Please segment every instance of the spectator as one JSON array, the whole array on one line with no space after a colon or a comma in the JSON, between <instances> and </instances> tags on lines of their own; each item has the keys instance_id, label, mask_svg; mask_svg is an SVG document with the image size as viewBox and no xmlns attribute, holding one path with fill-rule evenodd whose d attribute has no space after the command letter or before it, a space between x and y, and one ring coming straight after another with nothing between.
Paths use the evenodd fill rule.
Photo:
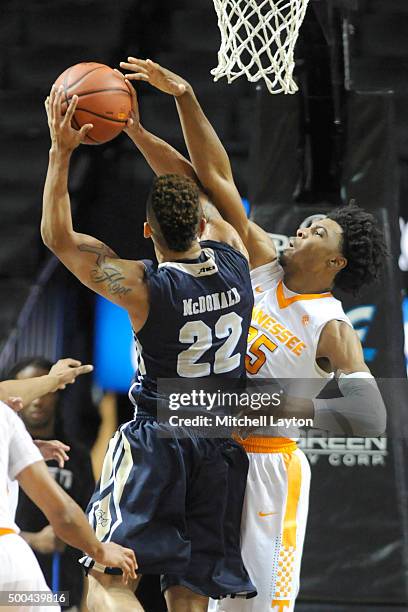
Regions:
<instances>
[{"instance_id":1,"label":"spectator","mask_svg":"<svg viewBox=\"0 0 408 612\"><path fill-rule=\"evenodd\" d=\"M19 413L32 437L38 440L46 440L57 439L69 445L69 460L62 469L56 461L47 461L48 469L59 485L78 503L81 508L85 509L94 489L94 480L89 452L74 440L67 439L58 407L58 393L50 394L34 401ZM34 550L49 587L52 588L52 577L53 557L55 552L61 552L59 583L59 590L70 591L70 605L80 607L83 589L83 573L78 561L79 555L77 550L63 544L56 536L44 515L21 490L16 516L16 522L21 530L21 535ZM52 364L44 358L36 357L22 360L13 367L9 377L21 380L48 374Z\"/></svg>"}]
</instances>

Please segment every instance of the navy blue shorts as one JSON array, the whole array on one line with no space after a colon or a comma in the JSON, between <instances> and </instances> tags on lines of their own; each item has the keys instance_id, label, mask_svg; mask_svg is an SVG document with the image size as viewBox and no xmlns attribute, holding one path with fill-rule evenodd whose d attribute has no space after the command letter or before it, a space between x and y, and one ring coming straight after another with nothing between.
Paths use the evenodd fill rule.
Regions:
<instances>
[{"instance_id":1,"label":"navy blue shorts","mask_svg":"<svg viewBox=\"0 0 408 612\"><path fill-rule=\"evenodd\" d=\"M240 523L248 466L248 459L242 447L231 439L208 439L190 434L185 437L175 437L173 428L156 422L153 418L139 417L120 428L111 441L104 462L102 475L87 509L89 520L100 542L112 541L134 550L137 558L140 574L161 574L163 590L174 585L182 585L202 595L217 598L233 594L247 597L257 594L242 561L240 549ZM109 573L121 573L118 569L100 567L88 556L80 560L86 569L94 568Z\"/></svg>"}]
</instances>

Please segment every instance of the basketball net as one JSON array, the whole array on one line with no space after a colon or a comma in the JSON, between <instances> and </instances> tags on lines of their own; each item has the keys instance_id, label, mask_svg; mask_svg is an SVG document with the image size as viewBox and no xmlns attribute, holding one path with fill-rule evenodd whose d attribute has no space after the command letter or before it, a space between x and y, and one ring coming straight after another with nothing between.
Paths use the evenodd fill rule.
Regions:
<instances>
[{"instance_id":1,"label":"basketball net","mask_svg":"<svg viewBox=\"0 0 408 612\"><path fill-rule=\"evenodd\" d=\"M225 76L229 84L244 74L251 83L263 78L269 91L273 94L284 93L292 94L299 90L293 78L294 63L294 49L309 0L213 0L218 19L218 25L221 35L221 43L218 55L218 66L210 71L216 81Z\"/></svg>"}]
</instances>

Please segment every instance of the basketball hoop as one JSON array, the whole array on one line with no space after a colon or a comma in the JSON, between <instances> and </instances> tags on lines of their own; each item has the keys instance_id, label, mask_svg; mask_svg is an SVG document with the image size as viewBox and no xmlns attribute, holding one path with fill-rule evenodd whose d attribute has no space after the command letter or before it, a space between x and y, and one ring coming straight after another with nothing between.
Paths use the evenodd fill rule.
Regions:
<instances>
[{"instance_id":1,"label":"basketball hoop","mask_svg":"<svg viewBox=\"0 0 408 612\"><path fill-rule=\"evenodd\" d=\"M218 19L218 25L221 35L221 43L218 55L218 66L210 71L216 81L225 76L229 84L244 74L251 83L263 78L269 91L273 94L284 93L292 94L299 90L293 78L294 63L294 49L309 0L213 0Z\"/></svg>"}]
</instances>

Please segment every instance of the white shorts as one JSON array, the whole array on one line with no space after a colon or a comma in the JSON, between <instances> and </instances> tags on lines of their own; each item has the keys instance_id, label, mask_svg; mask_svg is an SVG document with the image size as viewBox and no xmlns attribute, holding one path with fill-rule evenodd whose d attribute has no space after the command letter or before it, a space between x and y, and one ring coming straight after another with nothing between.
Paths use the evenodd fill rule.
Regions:
<instances>
[{"instance_id":1,"label":"white shorts","mask_svg":"<svg viewBox=\"0 0 408 612\"><path fill-rule=\"evenodd\" d=\"M212 612L292 612L299 589L301 559L307 518L310 482L310 466L304 454L289 439L285 447L283 439L275 446L282 448L281 452L268 452L268 438L253 438L244 441L248 452L249 468L242 518L241 530L243 559L252 581L257 588L258 594L254 599L229 598L219 601L211 601L208 610Z\"/></svg>"},{"instance_id":2,"label":"white shorts","mask_svg":"<svg viewBox=\"0 0 408 612\"><path fill-rule=\"evenodd\" d=\"M0 591L44 591L50 594L50 590L47 585L44 577L37 560L33 552L26 542L21 537L16 534L9 534L0 536ZM62 609L58 606L49 606L33 605L12 606L0 606L0 610L6 612L53 612L58 612Z\"/></svg>"}]
</instances>

